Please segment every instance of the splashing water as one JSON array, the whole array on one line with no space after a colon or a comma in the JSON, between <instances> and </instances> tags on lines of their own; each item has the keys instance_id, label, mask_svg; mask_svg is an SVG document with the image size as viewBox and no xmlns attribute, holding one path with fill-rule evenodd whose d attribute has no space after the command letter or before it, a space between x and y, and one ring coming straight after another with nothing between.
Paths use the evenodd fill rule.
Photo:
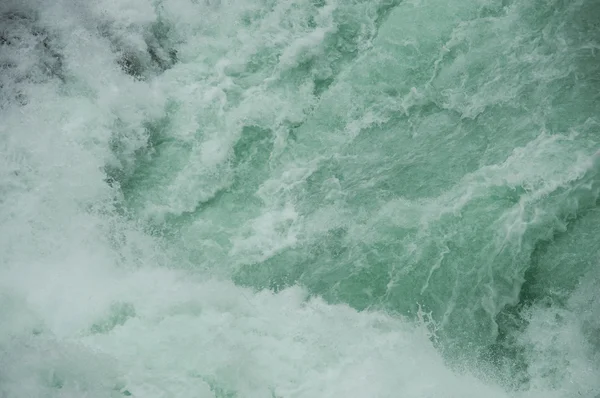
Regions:
<instances>
[{"instance_id":1,"label":"splashing water","mask_svg":"<svg viewBox=\"0 0 600 398\"><path fill-rule=\"evenodd\" d=\"M0 397L371 397L597 397L600 392L600 248L596 232L600 217L600 4L592 0L348 0L102 0L8 1L0 4Z\"/></svg>"}]
</instances>

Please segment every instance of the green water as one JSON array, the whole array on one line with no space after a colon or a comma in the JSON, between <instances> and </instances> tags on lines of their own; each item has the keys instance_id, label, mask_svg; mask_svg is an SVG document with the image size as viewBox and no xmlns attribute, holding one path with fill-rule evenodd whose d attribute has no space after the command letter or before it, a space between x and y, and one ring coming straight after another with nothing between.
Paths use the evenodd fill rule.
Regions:
<instances>
[{"instance_id":1,"label":"green water","mask_svg":"<svg viewBox=\"0 0 600 398\"><path fill-rule=\"evenodd\" d=\"M324 3L279 3L257 15L242 13L246 23L236 35L258 35L269 13L281 13L278 29L286 28L292 44L257 41L251 54L231 61L220 71L207 73L215 93L191 115L183 102L171 97L167 115L152 124L151 149L142 151L137 167L121 181L128 209L149 219L149 229L164 234L192 266L216 268L230 262L232 277L237 284L276 291L298 283L331 302L345 302L358 309L380 309L414 316L419 304L439 323L445 349L485 348L499 336L496 319L505 307L517 305L523 284L535 285L538 278L572 291L576 281L597 264L580 262L551 266L543 259L594 213L599 191L595 153L598 148L598 56L596 51L598 7L586 3L536 2L428 2L348 2L329 12ZM192 115L197 125L182 134L178 121ZM166 73L171 79L196 78L175 69ZM533 302L549 294L542 288L532 288ZM315 17L327 13L327 19L319 24ZM582 246L575 252L586 252L590 246Z\"/></svg>"},{"instance_id":2,"label":"green water","mask_svg":"<svg viewBox=\"0 0 600 398\"><path fill-rule=\"evenodd\" d=\"M6 59L2 84L6 164L1 178L5 294L0 309L9 321L0 342L19 341L5 356L38 358L38 350L20 341L34 323L50 347L88 347L68 358L33 359L0 381L0 395L15 396L14 382L2 389L3 380L18 380L29 372L45 375L39 382L48 397L79 393L156 397L294 397L595 396L600 393L600 330L598 210L600 183L600 3L590 0L433 0L139 1L118 4L40 6L32 24L47 30L47 43L6 5L2 11L9 30L0 36ZM109 357L102 372L79 373L73 369L92 362L88 349ZM412 375L413 366L431 368L431 378ZM421 325L427 338L410 338L413 325ZM349 367L372 351L360 371Z\"/></svg>"}]
</instances>

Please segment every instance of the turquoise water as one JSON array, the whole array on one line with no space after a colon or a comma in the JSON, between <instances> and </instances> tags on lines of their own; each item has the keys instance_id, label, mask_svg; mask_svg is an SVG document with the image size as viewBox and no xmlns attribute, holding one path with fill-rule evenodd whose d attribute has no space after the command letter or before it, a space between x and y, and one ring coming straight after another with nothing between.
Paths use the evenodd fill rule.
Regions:
<instances>
[{"instance_id":1,"label":"turquoise water","mask_svg":"<svg viewBox=\"0 0 600 398\"><path fill-rule=\"evenodd\" d=\"M600 4L591 0L377 0L102 0L95 2L26 0L2 2L0 14L0 397L213 397L217 398L358 397L591 397L600 395L600 240L596 237L600 220Z\"/></svg>"}]
</instances>

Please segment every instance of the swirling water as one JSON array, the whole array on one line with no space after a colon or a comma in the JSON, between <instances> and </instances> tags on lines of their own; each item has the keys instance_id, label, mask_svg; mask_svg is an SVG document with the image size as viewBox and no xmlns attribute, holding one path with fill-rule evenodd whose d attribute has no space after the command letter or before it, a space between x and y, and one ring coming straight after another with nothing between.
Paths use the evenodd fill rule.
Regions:
<instances>
[{"instance_id":1,"label":"swirling water","mask_svg":"<svg viewBox=\"0 0 600 398\"><path fill-rule=\"evenodd\" d=\"M104 0L84 2L73 0L9 0L0 5L0 397L6 397L455 397L596 397L600 392L600 242L598 238L600 173L600 2L589 0Z\"/></svg>"}]
</instances>

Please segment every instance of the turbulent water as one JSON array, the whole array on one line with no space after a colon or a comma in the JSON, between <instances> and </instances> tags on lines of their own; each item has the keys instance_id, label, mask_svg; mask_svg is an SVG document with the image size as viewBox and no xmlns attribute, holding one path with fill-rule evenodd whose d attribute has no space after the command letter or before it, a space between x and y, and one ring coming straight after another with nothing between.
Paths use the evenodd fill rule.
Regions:
<instances>
[{"instance_id":1,"label":"turbulent water","mask_svg":"<svg viewBox=\"0 0 600 398\"><path fill-rule=\"evenodd\" d=\"M584 0L2 0L0 10L0 398L56 397L421 398L600 397L600 1Z\"/></svg>"}]
</instances>

